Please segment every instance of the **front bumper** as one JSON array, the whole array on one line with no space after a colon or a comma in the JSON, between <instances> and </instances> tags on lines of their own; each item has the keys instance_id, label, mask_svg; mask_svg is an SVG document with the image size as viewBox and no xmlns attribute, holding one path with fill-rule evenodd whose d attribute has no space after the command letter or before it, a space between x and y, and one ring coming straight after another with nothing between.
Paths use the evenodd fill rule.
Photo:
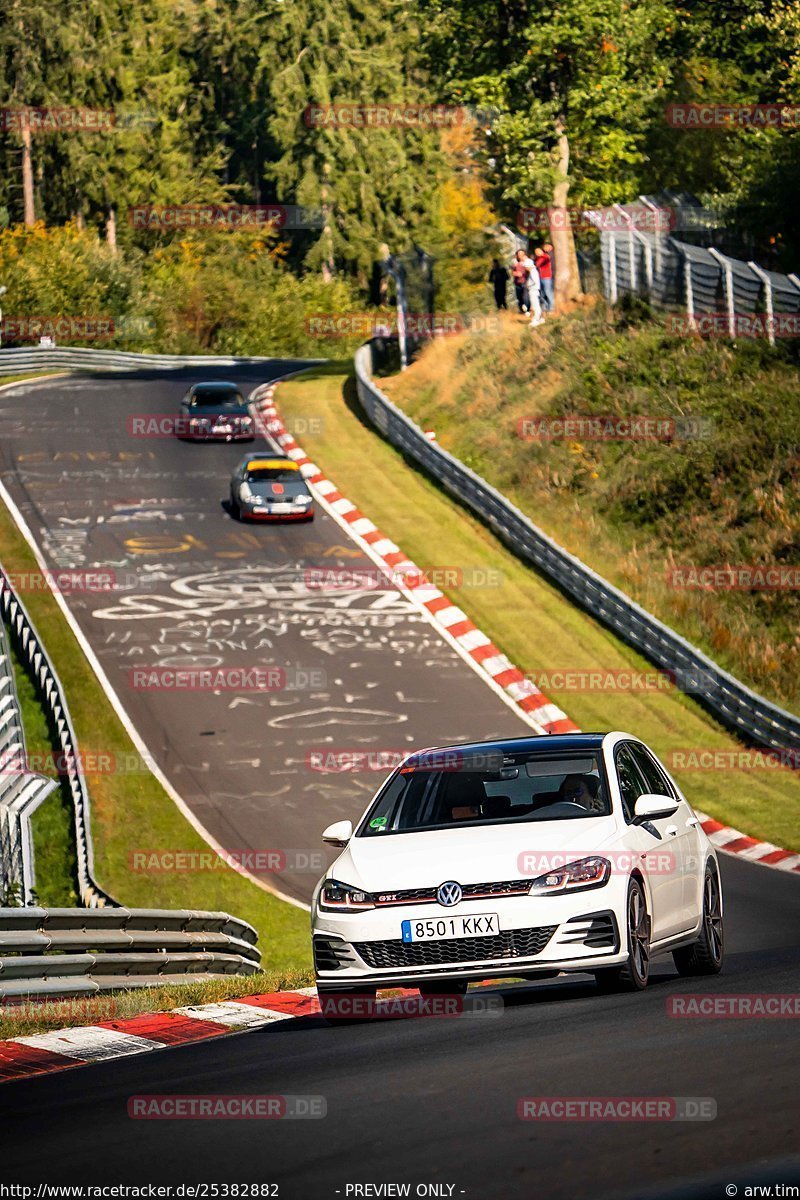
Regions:
<instances>
[{"instance_id":1,"label":"front bumper","mask_svg":"<svg viewBox=\"0 0 800 1200\"><path fill-rule=\"evenodd\" d=\"M267 521L305 521L312 520L314 516L314 505L291 512L273 512L267 507L255 507L240 503L240 516L242 520Z\"/></svg>"},{"instance_id":2,"label":"front bumper","mask_svg":"<svg viewBox=\"0 0 800 1200\"><path fill-rule=\"evenodd\" d=\"M188 430L180 435L183 440L204 442L208 441L221 442L236 442L245 441L250 442L255 440L255 431L251 429L242 431L234 431L226 433L213 430Z\"/></svg>"},{"instance_id":3,"label":"front bumper","mask_svg":"<svg viewBox=\"0 0 800 1200\"><path fill-rule=\"evenodd\" d=\"M318 986L324 990L370 987L409 986L439 979L479 979L527 976L564 971L585 971L622 964L628 951L621 943L620 930L624 928L624 892L611 885L604 887L561 897L515 897L464 903L446 911L436 904L381 908L358 913L329 913L316 910L313 923L313 945ZM500 935L404 943L401 936L401 921L441 917L443 913L462 915L492 911L499 915Z\"/></svg>"}]
</instances>

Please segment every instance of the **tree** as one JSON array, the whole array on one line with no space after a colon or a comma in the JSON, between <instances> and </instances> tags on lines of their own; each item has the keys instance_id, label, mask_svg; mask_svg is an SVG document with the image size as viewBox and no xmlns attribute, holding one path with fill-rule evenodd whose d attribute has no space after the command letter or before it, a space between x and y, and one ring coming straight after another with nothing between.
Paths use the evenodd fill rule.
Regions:
<instances>
[{"instance_id":1,"label":"tree","mask_svg":"<svg viewBox=\"0 0 800 1200\"><path fill-rule=\"evenodd\" d=\"M645 138L654 103L669 71L661 52L671 10L664 0L543 0L533 13L526 5L499 2L492 7L472 0L436 0L425 47L430 70L444 77L452 95L495 109L485 156L499 201L525 207L548 206L557 267L555 288L563 300L579 292L572 225L567 215L567 205L591 207L613 203L638 182L645 156Z\"/></svg>"},{"instance_id":2,"label":"tree","mask_svg":"<svg viewBox=\"0 0 800 1200\"><path fill-rule=\"evenodd\" d=\"M418 227L429 219L436 183L443 170L436 132L419 125L357 125L360 113L373 106L403 107L427 100L416 66L415 35L404 0L386 0L381 6L366 0L297 0L280 8L263 49L259 74L269 82L270 106L268 133L277 148L276 160L266 170L276 192L275 200L300 204L321 216L321 228L309 230L305 239L305 263L329 278L337 269L356 274L365 286L381 242L396 250L408 247Z\"/></svg>"}]
</instances>

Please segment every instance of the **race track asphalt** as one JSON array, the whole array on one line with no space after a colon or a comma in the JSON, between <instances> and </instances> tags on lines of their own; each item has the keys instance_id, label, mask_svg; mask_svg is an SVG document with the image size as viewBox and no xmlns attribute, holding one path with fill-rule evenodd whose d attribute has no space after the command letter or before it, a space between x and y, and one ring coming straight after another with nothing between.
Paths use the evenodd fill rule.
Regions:
<instances>
[{"instance_id":1,"label":"race track asphalt","mask_svg":"<svg viewBox=\"0 0 800 1200\"><path fill-rule=\"evenodd\" d=\"M590 978L577 976L498 989L505 1005L500 1016L390 1020L332 1029L313 1017L0 1087L0 1184L277 1184L281 1200L319 1200L404 1193L353 1191L354 1185L409 1185L409 1192L475 1200L553 1200L724 1197L727 1184L799 1185L797 1031L792 1019L678 1019L667 1014L667 1000L677 995L798 994L800 888L794 876L722 856L729 952L724 974L714 979L680 980L668 959L658 963L647 991L632 996L600 996ZM360 811L376 778L311 773L305 755L320 747L381 748L521 731L521 722L390 588L379 597L302 596L295 585L310 565L368 565L333 522L322 516L311 526L246 529L234 523L221 504L241 448L131 441L124 422L133 412L172 412L192 372L33 383L0 395L3 477L54 566L110 565L137 575L137 587L120 596L71 595L70 603L147 743L200 819L225 846L317 847L313 832L328 821ZM319 693L237 697L136 691L125 684L132 664L192 665L205 655L232 666L245 662L325 669L327 684ZM132 1120L127 1107L131 1096L148 1095L321 1095L328 1115L318 1120ZM693 1097L715 1102L715 1120L671 1122L530 1122L517 1118L518 1101L523 1097ZM277 882L300 897L308 896L309 879L289 871ZM240 373L252 384L268 377L263 368Z\"/></svg>"},{"instance_id":2,"label":"race track asphalt","mask_svg":"<svg viewBox=\"0 0 800 1200\"><path fill-rule=\"evenodd\" d=\"M87 572L103 568L115 572L116 591L100 592L90 578L65 597L150 752L204 827L224 848L286 894L306 902L331 856L318 837L327 823L359 816L388 769L385 756L451 741L523 733L528 726L459 656L427 617L390 584L375 586L376 567L335 522L320 510L312 523L241 525L226 509L230 476L243 454L265 443L197 444L170 437L137 436L142 418L174 417L188 384L202 378L236 378L244 390L302 367L302 363L277 361L256 366L84 376L26 383L0 393L0 474L52 567ZM280 669L292 687L264 690L142 690L140 670L148 668ZM353 772L321 771L319 755L373 753L370 769ZM354 573L333 578L333 588L319 588L319 571ZM181 847L131 846L132 852L181 851ZM106 748L88 746L87 762ZM317 419L311 411L297 422Z\"/></svg>"},{"instance_id":3,"label":"race track asphalt","mask_svg":"<svg viewBox=\"0 0 800 1200\"><path fill-rule=\"evenodd\" d=\"M728 960L724 974L712 979L680 979L664 959L643 994L601 997L585 976L500 989L506 1005L501 1016L403 1019L329 1029L316 1017L0 1087L0 1177L4 1183L278 1183L281 1200L337 1200L353 1184L397 1184L454 1186L439 1194L475 1200L578 1200L582 1197L724 1197L726 1183L735 1183L743 1197L745 1182L799 1184L797 1022L790 1019L677 1019L667 1015L667 999L676 995L797 993L800 889L796 878L727 857L721 863L727 910ZM718 1115L712 1121L607 1123L523 1122L515 1115L522 1096L699 1097L715 1100ZM128 1099L138 1095L237 1095L242 1094L324 1096L328 1115L316 1120L134 1120L127 1116Z\"/></svg>"}]
</instances>

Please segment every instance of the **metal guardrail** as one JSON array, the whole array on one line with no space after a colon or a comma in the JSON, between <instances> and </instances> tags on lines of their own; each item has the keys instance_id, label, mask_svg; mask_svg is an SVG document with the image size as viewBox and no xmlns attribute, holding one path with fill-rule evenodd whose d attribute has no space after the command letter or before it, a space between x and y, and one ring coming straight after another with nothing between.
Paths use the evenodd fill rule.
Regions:
<instances>
[{"instance_id":1,"label":"metal guardrail","mask_svg":"<svg viewBox=\"0 0 800 1200\"><path fill-rule=\"evenodd\" d=\"M603 229L600 236L604 291L609 301L616 304L622 295L642 296L661 308L685 311L687 332L728 332L729 336L764 336L773 345L782 323L794 334L800 322L800 278L795 274L786 275L764 269L756 263L727 256L712 246L695 245L668 235L667 231L648 231L637 228L632 212L643 205L613 205L622 229ZM639 200L658 213L656 198L641 196ZM681 214L692 213L692 208L681 208ZM688 230L692 227L683 220L680 225Z\"/></svg>"},{"instance_id":2,"label":"metal guardrail","mask_svg":"<svg viewBox=\"0 0 800 1200\"><path fill-rule=\"evenodd\" d=\"M79 894L83 904L93 908L115 903L111 897L99 887L93 876L93 857L91 833L89 792L81 766L79 750L63 688L24 605L15 592L4 570L0 565L0 616L9 626L19 654L35 682L39 696L51 719L58 742L59 763L66 777L73 805Z\"/></svg>"},{"instance_id":3,"label":"metal guardrail","mask_svg":"<svg viewBox=\"0 0 800 1200\"><path fill-rule=\"evenodd\" d=\"M521 558L533 564L575 601L658 667L672 673L684 691L692 693L715 717L745 740L781 752L790 765L800 765L800 719L756 694L700 651L556 543L495 488L437 444L429 440L420 428L381 392L372 378L372 343L368 343L358 349L355 359L358 398L367 415L388 441L424 469L495 532Z\"/></svg>"},{"instance_id":4,"label":"metal guardrail","mask_svg":"<svg viewBox=\"0 0 800 1200\"><path fill-rule=\"evenodd\" d=\"M0 998L84 993L149 986L172 981L190 982L234 974L252 974L260 969L260 954L256 947L257 935L252 926L224 912L111 908L89 910L30 908L0 908Z\"/></svg>"},{"instance_id":5,"label":"metal guardrail","mask_svg":"<svg viewBox=\"0 0 800 1200\"><path fill-rule=\"evenodd\" d=\"M165 355L86 348L62 347L48 348L38 347L0 349L0 375L49 370L81 370L92 369L125 370L138 370L149 367L157 369L174 369L190 366L227 366L257 364L272 361L269 357L250 357L203 355Z\"/></svg>"},{"instance_id":6,"label":"metal guardrail","mask_svg":"<svg viewBox=\"0 0 800 1200\"><path fill-rule=\"evenodd\" d=\"M9 903L12 896L23 905L33 904L35 893L35 874L30 819L34 811L58 785L56 780L28 770L24 735L12 664L4 626L0 621L0 903Z\"/></svg>"}]
</instances>

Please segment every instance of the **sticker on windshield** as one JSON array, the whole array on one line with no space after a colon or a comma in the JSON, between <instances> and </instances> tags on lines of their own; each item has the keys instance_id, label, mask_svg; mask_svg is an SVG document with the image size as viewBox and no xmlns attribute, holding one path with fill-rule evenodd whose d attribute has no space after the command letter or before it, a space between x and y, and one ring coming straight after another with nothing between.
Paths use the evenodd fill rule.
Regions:
<instances>
[{"instance_id":1,"label":"sticker on windshield","mask_svg":"<svg viewBox=\"0 0 800 1200\"><path fill-rule=\"evenodd\" d=\"M369 827L373 829L385 829L387 822L387 816L378 816L370 820Z\"/></svg>"}]
</instances>

